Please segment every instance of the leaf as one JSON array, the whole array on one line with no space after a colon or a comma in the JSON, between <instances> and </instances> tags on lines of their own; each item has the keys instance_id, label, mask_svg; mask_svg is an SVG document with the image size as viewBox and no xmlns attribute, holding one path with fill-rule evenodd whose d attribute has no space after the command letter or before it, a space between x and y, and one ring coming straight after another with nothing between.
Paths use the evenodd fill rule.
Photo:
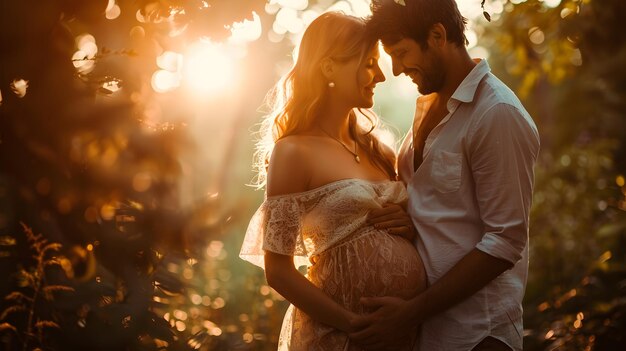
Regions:
<instances>
[{"instance_id":1,"label":"leaf","mask_svg":"<svg viewBox=\"0 0 626 351\"><path fill-rule=\"evenodd\" d=\"M619 235L625 228L626 230L626 222L624 223L609 223L602 226L598 229L597 233L597 237L604 238Z\"/></svg>"},{"instance_id":2,"label":"leaf","mask_svg":"<svg viewBox=\"0 0 626 351\"><path fill-rule=\"evenodd\" d=\"M103 87L99 87L97 91L102 94L109 95L113 93L114 92L110 90Z\"/></svg>"},{"instance_id":3,"label":"leaf","mask_svg":"<svg viewBox=\"0 0 626 351\"><path fill-rule=\"evenodd\" d=\"M0 316L0 320L5 320L8 315L19 312L25 312L28 310L22 305L13 305L15 306L11 306L4 310Z\"/></svg>"},{"instance_id":4,"label":"leaf","mask_svg":"<svg viewBox=\"0 0 626 351\"><path fill-rule=\"evenodd\" d=\"M46 328L55 328L60 329L60 326L56 323L52 321L44 320L42 321L38 321L35 325L35 327L39 329Z\"/></svg>"},{"instance_id":5,"label":"leaf","mask_svg":"<svg viewBox=\"0 0 626 351\"><path fill-rule=\"evenodd\" d=\"M488 22L491 22L491 17L489 13L485 11L483 11L483 15Z\"/></svg>"},{"instance_id":6,"label":"leaf","mask_svg":"<svg viewBox=\"0 0 626 351\"><path fill-rule=\"evenodd\" d=\"M146 330L152 337L160 339L170 343L174 342L175 333L170 325L166 320L152 312L150 312L151 315L149 321L146 325Z\"/></svg>"},{"instance_id":7,"label":"leaf","mask_svg":"<svg viewBox=\"0 0 626 351\"><path fill-rule=\"evenodd\" d=\"M9 323L4 322L6 323L0 323L0 333L3 332L8 331L8 330L12 331L17 334L18 334L16 327L15 327Z\"/></svg>"},{"instance_id":8,"label":"leaf","mask_svg":"<svg viewBox=\"0 0 626 351\"><path fill-rule=\"evenodd\" d=\"M114 300L112 296L101 296L99 300L98 305L100 307L102 307L110 305L114 302Z\"/></svg>"},{"instance_id":9,"label":"leaf","mask_svg":"<svg viewBox=\"0 0 626 351\"><path fill-rule=\"evenodd\" d=\"M0 246L12 246L16 245L16 239L10 236L0 236Z\"/></svg>"},{"instance_id":10,"label":"leaf","mask_svg":"<svg viewBox=\"0 0 626 351\"><path fill-rule=\"evenodd\" d=\"M155 286L165 293L170 296L179 295L185 292L185 288L184 283L176 276L166 271L160 270L154 274L154 282Z\"/></svg>"},{"instance_id":11,"label":"leaf","mask_svg":"<svg viewBox=\"0 0 626 351\"><path fill-rule=\"evenodd\" d=\"M52 286L47 286L43 288L45 292L46 291L49 292L60 291L64 291L73 292L74 290L74 288L68 286L60 285L50 285Z\"/></svg>"},{"instance_id":12,"label":"leaf","mask_svg":"<svg viewBox=\"0 0 626 351\"><path fill-rule=\"evenodd\" d=\"M206 329L203 329L198 332L192 336L187 340L187 345L188 345L194 349L199 349L206 343L210 336L209 335Z\"/></svg>"},{"instance_id":13,"label":"leaf","mask_svg":"<svg viewBox=\"0 0 626 351\"><path fill-rule=\"evenodd\" d=\"M42 255L51 250L58 251L62 248L62 245L58 243L50 243L44 247L42 251Z\"/></svg>"},{"instance_id":14,"label":"leaf","mask_svg":"<svg viewBox=\"0 0 626 351\"><path fill-rule=\"evenodd\" d=\"M44 261L44 266L58 265L59 266L63 267L61 260L61 259L54 257L56 258L54 258L47 260Z\"/></svg>"},{"instance_id":15,"label":"leaf","mask_svg":"<svg viewBox=\"0 0 626 351\"><path fill-rule=\"evenodd\" d=\"M10 295L5 296L5 300L11 300L18 301L25 300L29 302L32 302L33 300L34 299L26 295L21 292L15 291L14 291L9 294Z\"/></svg>"}]
</instances>

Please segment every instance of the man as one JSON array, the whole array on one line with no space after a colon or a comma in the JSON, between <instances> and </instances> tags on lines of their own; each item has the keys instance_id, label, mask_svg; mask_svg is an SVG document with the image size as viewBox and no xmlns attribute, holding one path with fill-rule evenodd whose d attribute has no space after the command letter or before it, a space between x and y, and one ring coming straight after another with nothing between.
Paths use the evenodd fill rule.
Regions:
<instances>
[{"instance_id":1,"label":"man","mask_svg":"<svg viewBox=\"0 0 626 351\"><path fill-rule=\"evenodd\" d=\"M392 297L364 298L363 303L378 310L354 320L352 340L369 349L393 349L394 342L421 325L421 351L522 350L522 301L528 272L528 227L534 177L533 169L539 150L539 137L535 124L514 93L492 74L486 61L471 59L465 47L466 39L464 34L466 19L461 16L454 0L374 0L368 26L373 35L381 39L386 52L392 57L394 75L405 74L413 80L422 96L418 98L414 123L401 148L398 163L400 178L406 183L410 197L407 210L417 230L416 245L425 266L430 286L425 292L408 301ZM399 226L393 205L370 214L371 223L389 228Z\"/></svg>"}]
</instances>

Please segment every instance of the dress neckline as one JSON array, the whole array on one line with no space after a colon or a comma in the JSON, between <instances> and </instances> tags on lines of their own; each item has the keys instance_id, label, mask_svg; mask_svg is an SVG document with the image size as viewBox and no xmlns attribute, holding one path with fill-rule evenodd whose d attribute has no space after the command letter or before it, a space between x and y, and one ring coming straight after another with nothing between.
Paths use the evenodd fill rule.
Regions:
<instances>
[{"instance_id":1,"label":"dress neckline","mask_svg":"<svg viewBox=\"0 0 626 351\"><path fill-rule=\"evenodd\" d=\"M305 191L271 196L266 196L266 200L297 196L310 194L330 187L345 183L354 182L359 182L372 185L376 185L385 183L390 182L396 182L390 179L378 180L373 180L358 178L345 178L343 179L335 180L317 187Z\"/></svg>"}]
</instances>

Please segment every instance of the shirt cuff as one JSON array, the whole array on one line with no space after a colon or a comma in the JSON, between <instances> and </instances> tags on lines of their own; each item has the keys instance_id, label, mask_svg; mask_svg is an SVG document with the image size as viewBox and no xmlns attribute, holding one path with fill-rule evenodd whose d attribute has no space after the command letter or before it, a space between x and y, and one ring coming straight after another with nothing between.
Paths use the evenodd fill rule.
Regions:
<instances>
[{"instance_id":1,"label":"shirt cuff","mask_svg":"<svg viewBox=\"0 0 626 351\"><path fill-rule=\"evenodd\" d=\"M476 247L477 249L497 258L516 264L521 259L522 255L521 251L511 244L504 238L500 235L492 233L486 233Z\"/></svg>"}]
</instances>

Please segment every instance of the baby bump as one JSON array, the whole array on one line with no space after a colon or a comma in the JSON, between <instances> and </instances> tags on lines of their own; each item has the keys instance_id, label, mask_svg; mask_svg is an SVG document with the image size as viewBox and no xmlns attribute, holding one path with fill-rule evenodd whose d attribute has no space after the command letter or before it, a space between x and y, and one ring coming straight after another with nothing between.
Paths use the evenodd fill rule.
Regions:
<instances>
[{"instance_id":1,"label":"baby bump","mask_svg":"<svg viewBox=\"0 0 626 351\"><path fill-rule=\"evenodd\" d=\"M413 244L401 237L390 235L385 232L368 227L350 238L350 240L337 245L314 257L314 264L310 268L308 273L309 279L339 303L356 312L363 312L359 302L360 297L373 296L395 296L405 298L411 298L426 288L426 278L423 264Z\"/></svg>"}]
</instances>

